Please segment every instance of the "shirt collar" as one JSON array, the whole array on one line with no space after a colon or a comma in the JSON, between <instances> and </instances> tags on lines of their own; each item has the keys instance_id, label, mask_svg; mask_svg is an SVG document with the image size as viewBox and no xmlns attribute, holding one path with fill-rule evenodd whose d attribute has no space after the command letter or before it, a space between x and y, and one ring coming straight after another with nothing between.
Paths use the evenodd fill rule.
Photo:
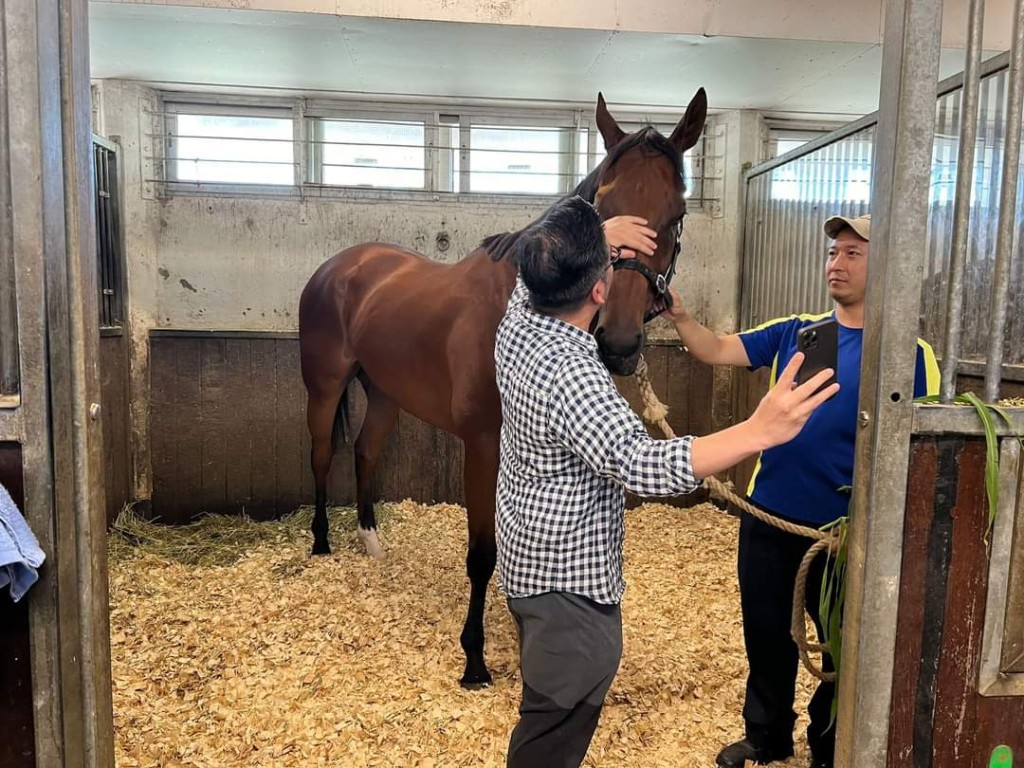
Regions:
<instances>
[{"instance_id":1,"label":"shirt collar","mask_svg":"<svg viewBox=\"0 0 1024 768\"><path fill-rule=\"evenodd\" d=\"M527 322L535 328L545 333L557 335L584 347L588 350L596 352L598 348L596 340L592 334L562 320L554 317L536 312L529 303L529 298L524 298L524 314Z\"/></svg>"}]
</instances>

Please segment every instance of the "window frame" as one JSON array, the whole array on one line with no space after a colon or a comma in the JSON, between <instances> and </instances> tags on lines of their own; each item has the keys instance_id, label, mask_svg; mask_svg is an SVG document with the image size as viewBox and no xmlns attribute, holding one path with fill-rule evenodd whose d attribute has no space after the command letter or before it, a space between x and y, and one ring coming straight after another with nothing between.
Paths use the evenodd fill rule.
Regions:
<instances>
[{"instance_id":1,"label":"window frame","mask_svg":"<svg viewBox=\"0 0 1024 768\"><path fill-rule=\"evenodd\" d=\"M376 101L321 98L287 98L169 91L158 94L162 120L156 123L163 133L162 156L157 157L158 181L166 194L273 198L438 201L460 202L475 201L529 205L548 203L571 191L586 174L576 175L584 159L588 174L595 165L600 137L594 118L584 109L569 105L559 108L511 104L483 105L461 100L412 102ZM295 175L292 185L190 181L177 178L176 155L177 116L183 114L281 118L291 118L293 126ZM379 122L422 122L424 126L424 188L323 184L322 148L317 135L323 120ZM564 131L560 166L561 182L557 193L472 192L471 188L471 128L486 125L513 128L555 128ZM690 153L691 175L687 180L689 211L701 211L709 198L705 197L704 156L707 146L707 129ZM459 172L452 189L446 181L453 172L439 146L442 119L459 125ZM634 130L647 122L673 124L679 121L676 111L640 112L631 111L618 117L623 128ZM587 152L581 153L582 136L587 135Z\"/></svg>"},{"instance_id":2,"label":"window frame","mask_svg":"<svg viewBox=\"0 0 1024 768\"><path fill-rule=\"evenodd\" d=\"M232 100L211 101L190 96L188 100L170 101L161 97L164 141L161 161L163 179L170 189L177 191L184 187L196 190L224 187L238 187L264 190L302 184L301 161L302 148L305 144L296 133L300 122L296 118L294 105L261 101L236 103ZM239 182L207 182L177 178L177 155L175 149L178 137L177 124L179 115L231 117L249 117L277 119L288 119L292 122L293 174L293 185L266 184Z\"/></svg>"}]
</instances>

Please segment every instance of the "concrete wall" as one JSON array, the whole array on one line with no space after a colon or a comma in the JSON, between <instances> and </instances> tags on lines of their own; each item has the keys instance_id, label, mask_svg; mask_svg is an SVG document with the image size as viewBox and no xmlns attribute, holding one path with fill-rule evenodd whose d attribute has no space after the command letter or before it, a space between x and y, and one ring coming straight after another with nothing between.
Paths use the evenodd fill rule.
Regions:
<instances>
[{"instance_id":1,"label":"concrete wall","mask_svg":"<svg viewBox=\"0 0 1024 768\"><path fill-rule=\"evenodd\" d=\"M149 447L149 388L148 333L155 324L157 273L157 238L160 206L152 184L145 180L153 176L149 159L154 155L153 116L159 108L155 92L127 82L105 81L93 87L94 111L94 131L116 142L120 149L122 220L128 300L128 333L130 353L130 423L132 454L132 496L137 499L149 499L151 489Z\"/></svg>"},{"instance_id":2,"label":"concrete wall","mask_svg":"<svg viewBox=\"0 0 1024 768\"><path fill-rule=\"evenodd\" d=\"M135 497L145 499L150 495L148 338L150 329L268 331L297 330L297 303L302 287L318 264L341 249L360 242L382 240L410 247L441 261L455 261L471 251L486 235L520 228L546 208L546 201L503 202L485 198L443 198L369 199L346 196L312 199L194 195L160 196L151 183L157 97L153 91L122 81L101 81L95 88L97 130L119 142L121 154L132 366L132 425ZM739 313L740 217L743 166L762 159L762 120L754 113L736 112L717 115L709 122L705 194L715 198L685 219L681 257L675 283L692 313L718 331L733 331ZM717 383L711 408L716 426L728 422L730 403L727 379ZM652 339L675 338L672 330L660 320L648 330ZM437 245L441 234L447 235L449 247L443 250Z\"/></svg>"},{"instance_id":3,"label":"concrete wall","mask_svg":"<svg viewBox=\"0 0 1024 768\"><path fill-rule=\"evenodd\" d=\"M157 278L155 289L155 327L185 329L296 330L299 294L309 277L321 262L346 247L369 241L389 242L412 248L438 261L453 262L468 254L487 235L521 228L543 211L544 205L495 204L464 202L424 202L405 200L329 200L309 201L197 196L173 196L160 205ZM451 244L444 252L437 247L438 236L445 233Z\"/></svg>"}]
</instances>

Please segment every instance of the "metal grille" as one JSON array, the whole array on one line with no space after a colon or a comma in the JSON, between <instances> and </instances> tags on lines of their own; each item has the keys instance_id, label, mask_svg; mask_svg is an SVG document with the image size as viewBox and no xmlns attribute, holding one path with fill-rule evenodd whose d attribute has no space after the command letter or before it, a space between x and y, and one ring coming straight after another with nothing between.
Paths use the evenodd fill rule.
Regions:
<instances>
[{"instance_id":1,"label":"metal grille","mask_svg":"<svg viewBox=\"0 0 1024 768\"><path fill-rule=\"evenodd\" d=\"M94 186L96 219L98 284L99 294L100 326L106 328L122 327L124 322L123 261L119 209L117 155L114 147L94 139Z\"/></svg>"},{"instance_id":2,"label":"metal grille","mask_svg":"<svg viewBox=\"0 0 1024 768\"><path fill-rule=\"evenodd\" d=\"M745 260L743 290L743 319L746 326L756 325L773 318L797 312L823 311L830 303L823 275L827 241L822 229L823 218L835 214L854 216L867 212L870 200L871 154L875 127L869 126L817 149L797 156L748 181L745 238Z\"/></svg>"},{"instance_id":3,"label":"metal grille","mask_svg":"<svg viewBox=\"0 0 1024 768\"><path fill-rule=\"evenodd\" d=\"M856 215L868 212L871 190L872 157L876 116L872 115L752 170L747 179L742 323L745 327L796 312L824 311L831 305L823 277L826 240L821 228L825 218L833 214ZM1006 56L987 62L981 84L979 116L971 196L971 212L962 311L963 321L961 360L978 362L986 358L1005 134L1007 87ZM931 341L940 357L946 313L960 125L962 86L953 78L942 85L936 107L936 134L932 160L927 249L921 304L921 335ZM1024 316L1012 312L1007 321L1004 363L1016 365L1024 364ZM1013 261L1010 282L1011 297L1024 293L1024 260ZM1019 195L1015 220L1016 244L1024 226L1024 195Z\"/></svg>"}]
</instances>

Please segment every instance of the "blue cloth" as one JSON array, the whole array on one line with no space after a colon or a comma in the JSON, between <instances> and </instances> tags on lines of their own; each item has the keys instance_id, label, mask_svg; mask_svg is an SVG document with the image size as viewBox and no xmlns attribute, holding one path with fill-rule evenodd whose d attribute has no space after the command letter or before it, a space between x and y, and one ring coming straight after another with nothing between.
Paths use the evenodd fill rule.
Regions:
<instances>
[{"instance_id":1,"label":"blue cloth","mask_svg":"<svg viewBox=\"0 0 1024 768\"><path fill-rule=\"evenodd\" d=\"M840 325L837 376L841 389L834 398L820 406L811 416L797 437L785 444L763 452L748 488L748 496L758 505L789 518L819 527L848 513L849 493L841 489L852 484L858 406L863 330ZM827 313L818 315L798 315L771 321L740 335L753 370L771 365L771 386L796 352L797 334L802 327L835 315ZM914 397L939 393L939 372L933 350L926 342L918 340Z\"/></svg>"},{"instance_id":2,"label":"blue cloth","mask_svg":"<svg viewBox=\"0 0 1024 768\"><path fill-rule=\"evenodd\" d=\"M18 602L38 579L38 569L44 560L45 556L32 532L6 489L0 484L0 590L9 584L11 596L14 602Z\"/></svg>"}]
</instances>

